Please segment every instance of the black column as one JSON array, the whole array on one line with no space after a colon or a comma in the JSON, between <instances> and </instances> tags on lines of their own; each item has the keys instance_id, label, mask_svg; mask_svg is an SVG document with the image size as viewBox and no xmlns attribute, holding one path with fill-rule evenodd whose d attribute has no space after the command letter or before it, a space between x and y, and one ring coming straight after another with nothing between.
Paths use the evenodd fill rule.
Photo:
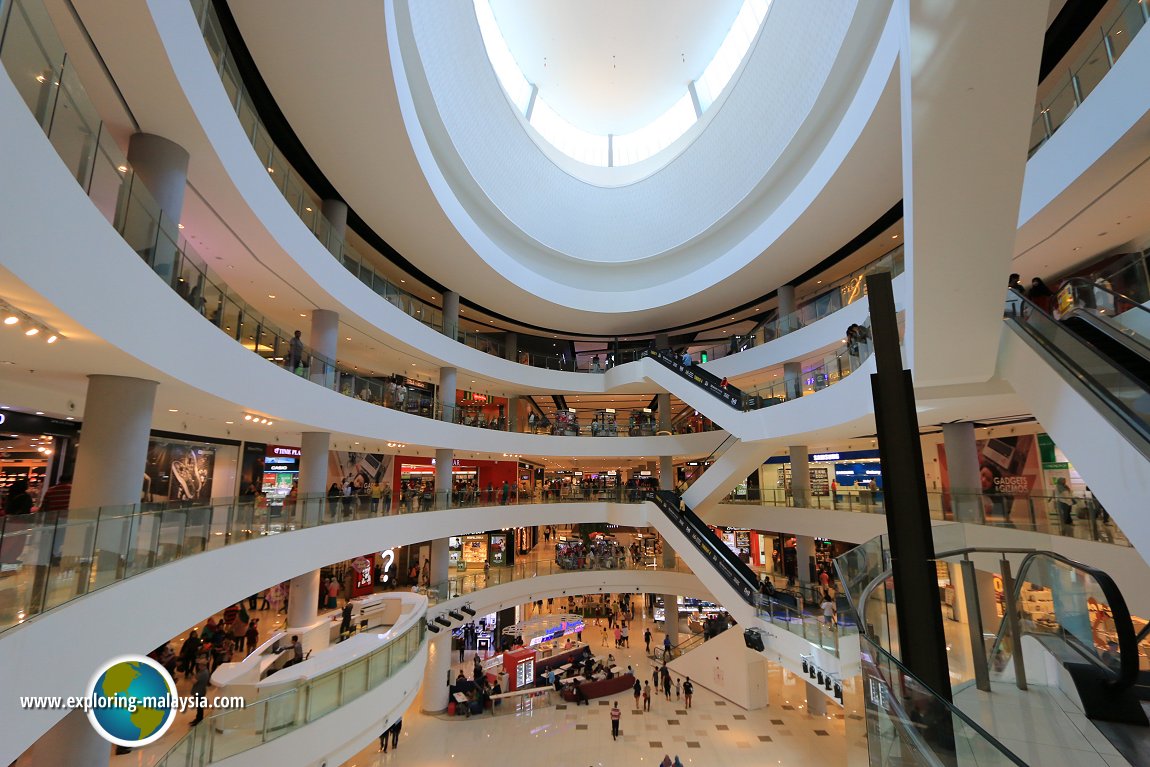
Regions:
<instances>
[{"instance_id":1,"label":"black column","mask_svg":"<svg viewBox=\"0 0 1150 767\"><path fill-rule=\"evenodd\" d=\"M868 275L866 279L877 373L871 375L872 391L883 480L890 554L896 603L897 625L901 660L915 676L947 701L952 701L948 663L935 564L935 556L911 371L903 369L890 272Z\"/></svg>"}]
</instances>

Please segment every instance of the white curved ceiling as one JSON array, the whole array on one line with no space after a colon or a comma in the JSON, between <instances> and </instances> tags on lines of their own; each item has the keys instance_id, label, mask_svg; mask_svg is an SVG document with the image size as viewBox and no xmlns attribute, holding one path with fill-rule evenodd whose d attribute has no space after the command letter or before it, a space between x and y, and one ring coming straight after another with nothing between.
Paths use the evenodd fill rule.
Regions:
<instances>
[{"instance_id":1,"label":"white curved ceiling","mask_svg":"<svg viewBox=\"0 0 1150 767\"><path fill-rule=\"evenodd\" d=\"M678 325L722 312L763 295L826 257L867 227L899 199L897 99L889 87L873 121L813 205L746 270L703 289L698 285L662 301L630 302L628 293L614 293L609 309L579 301L582 295L544 296L521 273L492 266L481 258L444 212L417 159L400 110L386 34L386 5L371 2L342 6L338 12L300 1L247 0L230 5L243 38L280 108L313 158L342 196L372 228L427 275L477 303L522 322L581 333L625 334ZM619 281L607 278L598 284L608 286ZM839 98L849 100L850 92L840 92Z\"/></svg>"},{"instance_id":2,"label":"white curved ceiling","mask_svg":"<svg viewBox=\"0 0 1150 767\"><path fill-rule=\"evenodd\" d=\"M597 134L626 134L651 122L683 96L689 81L698 77L718 49L740 9L742 0L532 0L489 0L499 27L521 71L557 113L579 128Z\"/></svg>"}]
</instances>

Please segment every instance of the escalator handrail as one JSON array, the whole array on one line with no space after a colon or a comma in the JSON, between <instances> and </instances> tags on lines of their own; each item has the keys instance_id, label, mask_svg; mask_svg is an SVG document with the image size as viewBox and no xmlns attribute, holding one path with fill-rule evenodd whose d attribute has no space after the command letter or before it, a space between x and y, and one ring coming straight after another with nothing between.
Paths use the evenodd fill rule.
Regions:
<instances>
[{"instance_id":1,"label":"escalator handrail","mask_svg":"<svg viewBox=\"0 0 1150 767\"><path fill-rule=\"evenodd\" d=\"M1143 359L1150 361L1150 346L1144 343L1136 336L1124 332L1119 328L1114 326L1112 319L1109 315L1101 315L1088 308L1075 307L1058 318L1065 324L1072 319L1087 323L1096 331L1105 335L1107 339L1119 344L1125 349ZM1137 378L1133 372L1108 355L1100 347L1098 351L1133 378Z\"/></svg>"},{"instance_id":2,"label":"escalator handrail","mask_svg":"<svg viewBox=\"0 0 1150 767\"><path fill-rule=\"evenodd\" d=\"M653 494L656 504L664 514L687 533L693 533L695 538L688 534L688 538L702 554L710 559L712 564L747 603L757 608L758 602L759 580L749 566L736 556L695 513L685 506L680 510L681 497L673 491L661 490ZM703 549L704 544L710 551Z\"/></svg>"},{"instance_id":3,"label":"escalator handrail","mask_svg":"<svg viewBox=\"0 0 1150 767\"><path fill-rule=\"evenodd\" d=\"M1128 310L1139 310L1150 315L1150 310L1139 301L1131 297L1105 286L1081 277L1075 277L1065 281L1060 288L1059 292L1068 288L1103 292L1111 296L1115 301L1115 307L1119 301L1129 305Z\"/></svg>"},{"instance_id":4,"label":"escalator handrail","mask_svg":"<svg viewBox=\"0 0 1150 767\"><path fill-rule=\"evenodd\" d=\"M647 349L647 356L657 361L662 365L686 380L694 384L720 401L737 410L743 410L744 391L728 383L725 388L721 386L722 380L717 376L694 363L689 366L683 365L679 357L671 351L664 349L652 349Z\"/></svg>"},{"instance_id":5,"label":"escalator handrail","mask_svg":"<svg viewBox=\"0 0 1150 767\"><path fill-rule=\"evenodd\" d=\"M1089 575L1098 583L1106 599L1118 635L1119 655L1120 664L1116 678L1107 683L1117 691L1129 689L1137 682L1139 670L1138 641L1128 606L1120 589L1108 573L1086 564L1078 562L1055 552L1045 551L1035 551L1025 556L1015 577L1014 600L1018 605L1028 570L1041 558L1052 559ZM992 648L992 658L1001 645L1009 624L1004 620L996 635ZM1061 638L1073 647L1067 638L1060 634L1046 634Z\"/></svg>"},{"instance_id":6,"label":"escalator handrail","mask_svg":"<svg viewBox=\"0 0 1150 767\"><path fill-rule=\"evenodd\" d=\"M1139 450L1150 459L1150 426L1118 399L1111 394L1107 388L1098 383L1055 343L1046 337L1036 326L1025 319L1029 314L1039 313L1054 323L1058 323L1027 298L1018 294L1013 294L1008 301L1004 319L1015 331L1032 339L1072 374L1076 380L1088 389L1144 441ZM1068 330L1068 335L1090 353L1103 358L1108 364L1113 363ZM1135 378L1130 378L1131 384L1144 388L1144 384ZM1024 311L1016 311L1012 305L1023 307Z\"/></svg>"}]
</instances>

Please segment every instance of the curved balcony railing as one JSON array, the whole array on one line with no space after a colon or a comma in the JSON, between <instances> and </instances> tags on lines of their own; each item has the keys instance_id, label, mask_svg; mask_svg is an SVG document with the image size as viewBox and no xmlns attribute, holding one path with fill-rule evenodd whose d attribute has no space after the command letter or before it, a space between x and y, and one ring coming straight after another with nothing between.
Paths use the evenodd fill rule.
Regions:
<instances>
[{"instance_id":1,"label":"curved balcony railing","mask_svg":"<svg viewBox=\"0 0 1150 767\"><path fill-rule=\"evenodd\" d=\"M566 503L583 502L640 503L647 494L632 488L614 488L577 495L548 493L540 497L521 495L510 488L452 494L414 491L398 492L386 502L365 496L289 496L282 506L269 507L256 498L218 499L205 503L174 502L0 517L0 568L7 576L0 579L0 632L12 628L35 616L112 584L186 557L261 537L362 519L439 510L530 503Z\"/></svg>"},{"instance_id":2,"label":"curved balcony railing","mask_svg":"<svg viewBox=\"0 0 1150 767\"><path fill-rule=\"evenodd\" d=\"M421 619L403 633L378 648L346 665L305 681L291 688L252 702L242 708L216 713L189 731L156 763L156 767L202 767L260 746L291 733L354 701L388 681L422 652L427 624Z\"/></svg>"},{"instance_id":3,"label":"curved balcony railing","mask_svg":"<svg viewBox=\"0 0 1150 767\"><path fill-rule=\"evenodd\" d=\"M928 498L931 519L963 522L1079 539L1128 547L1132 545L1095 497L1088 495L1057 496L1023 493L965 493L929 491ZM725 503L834 510L861 513L885 514L885 496L881 489L861 489L839 486L833 492L828 488L824 491L797 496L782 488L748 488L746 495L728 497Z\"/></svg>"},{"instance_id":4,"label":"curved balcony railing","mask_svg":"<svg viewBox=\"0 0 1150 767\"><path fill-rule=\"evenodd\" d=\"M1088 31L1087 35L1094 36L1097 42L1065 74L1060 86L1052 90L1052 95L1038 102L1032 126L1029 150L1031 156L1059 129L1103 79L1118 59L1129 47L1132 40L1150 20L1150 11L1145 0L1125 0L1120 2L1116 11L1097 28Z\"/></svg>"},{"instance_id":5,"label":"curved balcony railing","mask_svg":"<svg viewBox=\"0 0 1150 767\"><path fill-rule=\"evenodd\" d=\"M640 358L645 350L611 348L569 356L562 354L544 354L518 349L509 354L503 340L488 333L465 331L461 327L445 328L442 310L396 285L372 266L370 261L384 258L378 253L369 258L333 235L336 229L322 214L322 201L284 157L258 116L244 84L212 4L206 0L190 0L211 57L238 118L254 149L287 202L325 248L349 271L374 292L416 320L477 350L522 364L558 370L594 373ZM753 333L705 349L713 359L764 343L810 324L865 296L865 275L874 271L892 271L895 277L903 271L902 247L900 246L812 295L799 301L795 312L760 324Z\"/></svg>"}]
</instances>

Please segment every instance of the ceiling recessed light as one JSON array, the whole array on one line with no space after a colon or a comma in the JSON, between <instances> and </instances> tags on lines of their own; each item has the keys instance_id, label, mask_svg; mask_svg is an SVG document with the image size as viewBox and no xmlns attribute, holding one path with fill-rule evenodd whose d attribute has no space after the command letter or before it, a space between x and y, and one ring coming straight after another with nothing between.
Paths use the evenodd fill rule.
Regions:
<instances>
[{"instance_id":1,"label":"ceiling recessed light","mask_svg":"<svg viewBox=\"0 0 1150 767\"><path fill-rule=\"evenodd\" d=\"M353 339L350 337L345 337L345 340L350 341Z\"/></svg>"},{"instance_id":2,"label":"ceiling recessed light","mask_svg":"<svg viewBox=\"0 0 1150 767\"><path fill-rule=\"evenodd\" d=\"M232 421L228 420L230 421L225 421L225 424L231 425L234 424L234 421Z\"/></svg>"},{"instance_id":3,"label":"ceiling recessed light","mask_svg":"<svg viewBox=\"0 0 1150 767\"><path fill-rule=\"evenodd\" d=\"M26 336L34 336L40 333L39 328L31 328L24 332Z\"/></svg>"},{"instance_id":4,"label":"ceiling recessed light","mask_svg":"<svg viewBox=\"0 0 1150 767\"><path fill-rule=\"evenodd\" d=\"M300 317L305 317L307 316L306 313L300 313Z\"/></svg>"},{"instance_id":5,"label":"ceiling recessed light","mask_svg":"<svg viewBox=\"0 0 1150 767\"><path fill-rule=\"evenodd\" d=\"M75 420L74 417L68 416L70 417L66 417L65 420L71 421Z\"/></svg>"},{"instance_id":6,"label":"ceiling recessed light","mask_svg":"<svg viewBox=\"0 0 1150 767\"><path fill-rule=\"evenodd\" d=\"M18 316L13 315L9 315L2 321L6 325L12 325L17 324L20 320Z\"/></svg>"},{"instance_id":7,"label":"ceiling recessed light","mask_svg":"<svg viewBox=\"0 0 1150 767\"><path fill-rule=\"evenodd\" d=\"M58 339L58 335L54 334L52 335L51 335L46 339L46 343L50 344L54 344Z\"/></svg>"},{"instance_id":8,"label":"ceiling recessed light","mask_svg":"<svg viewBox=\"0 0 1150 767\"><path fill-rule=\"evenodd\" d=\"M276 297L276 295L272 294L268 294L268 298L271 299L275 299Z\"/></svg>"},{"instance_id":9,"label":"ceiling recessed light","mask_svg":"<svg viewBox=\"0 0 1150 767\"><path fill-rule=\"evenodd\" d=\"M42 416L45 414L43 411L35 411L35 415Z\"/></svg>"},{"instance_id":10,"label":"ceiling recessed light","mask_svg":"<svg viewBox=\"0 0 1150 767\"><path fill-rule=\"evenodd\" d=\"M119 165L118 167L117 165L117 170L122 173L126 173L128 169L126 165Z\"/></svg>"},{"instance_id":11,"label":"ceiling recessed light","mask_svg":"<svg viewBox=\"0 0 1150 767\"><path fill-rule=\"evenodd\" d=\"M307 212L311 212L314 210L310 207L305 207L305 211Z\"/></svg>"},{"instance_id":12,"label":"ceiling recessed light","mask_svg":"<svg viewBox=\"0 0 1150 767\"><path fill-rule=\"evenodd\" d=\"M185 225L181 223L177 225L179 230L183 230L185 229Z\"/></svg>"},{"instance_id":13,"label":"ceiling recessed light","mask_svg":"<svg viewBox=\"0 0 1150 767\"><path fill-rule=\"evenodd\" d=\"M893 234L891 238L894 239L896 239L900 236L897 234Z\"/></svg>"},{"instance_id":14,"label":"ceiling recessed light","mask_svg":"<svg viewBox=\"0 0 1150 767\"><path fill-rule=\"evenodd\" d=\"M275 171L275 169L273 167L269 166L268 165L267 170L270 173L274 173Z\"/></svg>"},{"instance_id":15,"label":"ceiling recessed light","mask_svg":"<svg viewBox=\"0 0 1150 767\"><path fill-rule=\"evenodd\" d=\"M167 411L173 413L178 412L178 409L170 409Z\"/></svg>"}]
</instances>

